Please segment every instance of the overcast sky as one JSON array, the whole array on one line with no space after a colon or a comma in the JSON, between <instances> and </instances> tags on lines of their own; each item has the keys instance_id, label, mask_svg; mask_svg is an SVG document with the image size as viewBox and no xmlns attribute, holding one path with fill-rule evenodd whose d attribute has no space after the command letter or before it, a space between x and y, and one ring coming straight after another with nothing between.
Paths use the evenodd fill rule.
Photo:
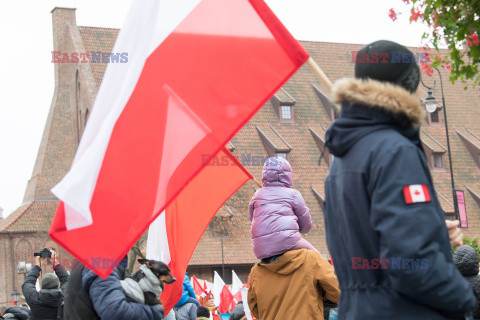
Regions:
<instances>
[{"instance_id":1,"label":"overcast sky","mask_svg":"<svg viewBox=\"0 0 480 320\"><path fill-rule=\"evenodd\" d=\"M56 6L76 7L77 25L120 28L132 0L17 0L3 2L0 6L0 38L2 43L0 53L0 206L8 213L15 209L21 204L28 179L30 179L54 90L53 67L50 54L53 49L51 11ZM333 1L315 0L265 0L268 4L297 40L304 40L355 43L365 44L380 39L389 39L411 46L421 46L421 36L426 29L423 25L409 23L407 13L400 15L397 21L392 22L388 15L389 8L394 8L405 12L409 11L401 0L337 0Z\"/></svg>"}]
</instances>

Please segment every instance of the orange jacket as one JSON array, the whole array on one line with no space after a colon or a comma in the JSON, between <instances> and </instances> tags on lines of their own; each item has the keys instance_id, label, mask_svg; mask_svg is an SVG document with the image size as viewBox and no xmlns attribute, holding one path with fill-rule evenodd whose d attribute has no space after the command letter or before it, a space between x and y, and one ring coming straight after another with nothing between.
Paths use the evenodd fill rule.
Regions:
<instances>
[{"instance_id":1,"label":"orange jacket","mask_svg":"<svg viewBox=\"0 0 480 320\"><path fill-rule=\"evenodd\" d=\"M248 293L248 302L251 312L257 319L266 320L323 320L323 296L333 302L338 303L340 295L339 285L332 266L323 258L319 252L312 250L300 249L284 253L277 261L267 264L257 263L252 269L250 275L250 285Z\"/></svg>"}]
</instances>

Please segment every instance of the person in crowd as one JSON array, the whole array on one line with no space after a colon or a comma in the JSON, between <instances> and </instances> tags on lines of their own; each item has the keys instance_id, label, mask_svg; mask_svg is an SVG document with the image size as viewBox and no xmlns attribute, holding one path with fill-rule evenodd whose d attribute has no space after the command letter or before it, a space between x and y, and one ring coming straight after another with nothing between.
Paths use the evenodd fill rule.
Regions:
<instances>
[{"instance_id":1,"label":"person in crowd","mask_svg":"<svg viewBox=\"0 0 480 320\"><path fill-rule=\"evenodd\" d=\"M198 308L200 305L199 301L196 298L196 296L193 288L188 277L188 273L186 273L184 277L182 295L180 299L175 305L175 307L179 307L183 305L188 302L190 303L194 303Z\"/></svg>"},{"instance_id":2,"label":"person in crowd","mask_svg":"<svg viewBox=\"0 0 480 320\"><path fill-rule=\"evenodd\" d=\"M165 316L163 320L175 320L177 319L175 313L176 312L172 309L174 308L172 308L169 313Z\"/></svg>"},{"instance_id":3,"label":"person in crowd","mask_svg":"<svg viewBox=\"0 0 480 320\"><path fill-rule=\"evenodd\" d=\"M464 245L456 249L453 255L454 264L460 272L465 279L469 282L473 289L477 297L480 297L480 286L479 263L479 259L477 251L469 245ZM478 302L473 312L474 320L480 319L480 305Z\"/></svg>"},{"instance_id":4,"label":"person in crowd","mask_svg":"<svg viewBox=\"0 0 480 320\"><path fill-rule=\"evenodd\" d=\"M41 265L47 266L47 258L42 258L39 256L35 256L35 264L27 275L22 287L23 295L25 296L25 300L30 307L31 311L30 320L50 320L63 319L63 293L67 286L69 275L62 265L55 263L55 250L51 250L51 262L55 273L48 273L43 276L40 282L41 286L40 292L37 291L36 284L42 270L40 266Z\"/></svg>"},{"instance_id":5,"label":"person in crowd","mask_svg":"<svg viewBox=\"0 0 480 320\"><path fill-rule=\"evenodd\" d=\"M211 314L210 315L210 319L213 320L221 320L221 318L218 312L214 302L214 297L211 291L204 291L201 295L199 299L201 306L207 307L209 310Z\"/></svg>"},{"instance_id":6,"label":"person in crowd","mask_svg":"<svg viewBox=\"0 0 480 320\"><path fill-rule=\"evenodd\" d=\"M194 303L188 302L178 307L174 307L175 314L176 318L176 320L195 320L197 317L197 312L198 306Z\"/></svg>"},{"instance_id":7,"label":"person in crowd","mask_svg":"<svg viewBox=\"0 0 480 320\"><path fill-rule=\"evenodd\" d=\"M420 78L420 72L412 52L398 43L382 40L367 45L358 52L355 66L355 78L338 80L331 89L334 102L341 106L340 116L326 131L326 145L333 159L325 185L325 223L327 243L332 257L342 292L342 298L339 304L339 319L443 319L450 316L461 317L475 307L477 300L471 287L454 266L450 246L449 236L443 211L439 203L419 134L419 127L424 118L424 111L416 94ZM451 236L458 231L453 225Z\"/></svg>"},{"instance_id":8,"label":"person in crowd","mask_svg":"<svg viewBox=\"0 0 480 320\"><path fill-rule=\"evenodd\" d=\"M123 280L128 263L127 255L117 266L113 272L104 280L78 262L73 264L69 284L66 291L65 298L65 320L132 320L136 319L151 320L158 320L163 319L164 311L162 304L149 305L132 302L127 302L127 298L121 284L120 280Z\"/></svg>"},{"instance_id":9,"label":"person in crowd","mask_svg":"<svg viewBox=\"0 0 480 320\"><path fill-rule=\"evenodd\" d=\"M210 311L207 307L203 306L199 306L197 310L197 316L196 320L209 320L211 315Z\"/></svg>"},{"instance_id":10,"label":"person in crowd","mask_svg":"<svg viewBox=\"0 0 480 320\"><path fill-rule=\"evenodd\" d=\"M339 302L340 292L337 279L333 268L327 260L316 250L299 249L288 251L282 254L263 259L253 267L250 273L250 284L248 292L248 305L253 316L258 319L265 320L275 320L279 319L286 320L323 320L323 297L333 302Z\"/></svg>"},{"instance_id":11,"label":"person in crowd","mask_svg":"<svg viewBox=\"0 0 480 320\"><path fill-rule=\"evenodd\" d=\"M285 159L281 157L271 157L265 161L263 169L263 175L262 179L263 187L257 190L251 200L249 207L249 218L252 223L251 234L252 232L252 245L254 253L258 259L262 259L283 253L287 251L304 248L314 250L316 249L305 239L300 234L305 234L310 231L312 224L310 212L301 194L298 190L292 189L292 169L290 163Z\"/></svg>"},{"instance_id":12,"label":"person in crowd","mask_svg":"<svg viewBox=\"0 0 480 320\"><path fill-rule=\"evenodd\" d=\"M239 301L235 307L232 311L229 317L229 320L242 320L246 319L245 310L244 311L243 301Z\"/></svg>"},{"instance_id":13,"label":"person in crowd","mask_svg":"<svg viewBox=\"0 0 480 320\"><path fill-rule=\"evenodd\" d=\"M12 306L10 307L0 307L0 319L17 320L28 320L30 316L30 311L26 308L22 306Z\"/></svg>"}]
</instances>

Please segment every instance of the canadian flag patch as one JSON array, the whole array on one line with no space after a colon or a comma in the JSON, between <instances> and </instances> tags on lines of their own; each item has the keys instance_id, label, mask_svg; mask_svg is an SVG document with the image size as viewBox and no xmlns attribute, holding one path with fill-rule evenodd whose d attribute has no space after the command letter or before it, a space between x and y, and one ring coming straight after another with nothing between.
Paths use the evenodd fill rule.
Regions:
<instances>
[{"instance_id":1,"label":"canadian flag patch","mask_svg":"<svg viewBox=\"0 0 480 320\"><path fill-rule=\"evenodd\" d=\"M427 185L416 184L418 185L414 185L404 186L403 188L405 200L407 204L418 203L426 202L430 202L431 200L430 194Z\"/></svg>"}]
</instances>

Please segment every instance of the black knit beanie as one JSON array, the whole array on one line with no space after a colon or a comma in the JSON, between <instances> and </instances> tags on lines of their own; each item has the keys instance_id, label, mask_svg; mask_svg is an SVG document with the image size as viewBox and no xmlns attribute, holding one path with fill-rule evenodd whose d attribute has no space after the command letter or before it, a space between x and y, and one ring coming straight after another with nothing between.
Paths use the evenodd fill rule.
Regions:
<instances>
[{"instance_id":1,"label":"black knit beanie","mask_svg":"<svg viewBox=\"0 0 480 320\"><path fill-rule=\"evenodd\" d=\"M365 79L369 78L383 82L389 82L400 86L413 93L417 89L420 79L420 71L415 58L414 54L405 47L395 42L384 40L380 40L367 45L358 52L355 63L355 78Z\"/></svg>"}]
</instances>

